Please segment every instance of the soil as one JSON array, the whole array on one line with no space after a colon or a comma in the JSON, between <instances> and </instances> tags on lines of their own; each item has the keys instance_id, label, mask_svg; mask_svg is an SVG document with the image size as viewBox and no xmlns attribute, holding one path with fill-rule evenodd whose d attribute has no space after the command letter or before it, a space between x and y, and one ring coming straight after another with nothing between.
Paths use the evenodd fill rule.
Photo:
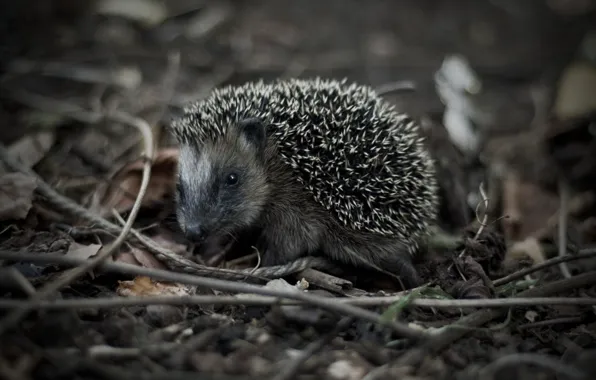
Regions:
<instances>
[{"instance_id":1,"label":"soil","mask_svg":"<svg viewBox=\"0 0 596 380\"><path fill-rule=\"evenodd\" d=\"M429 286L409 296L426 300L510 300L521 295L596 300L596 263L592 257L568 262L569 275L558 264L504 283L498 279L553 258L561 245L570 253L590 255L596 239L594 110L573 118L552 113L561 76L578 58L582 42L596 19L596 1L381 0L366 2L353 0L147 1L130 1L129 8L116 1L4 1L0 19L0 142L55 191L121 227L111 208L127 219L141 184L143 141L136 129L110 118L98 120L96 116L116 111L147 121L156 147L150 184L133 226L162 246L198 263L235 269L250 269L257 263L249 246L224 256L199 257L177 227L172 199L177 148L164 126L187 102L203 98L215 87L260 79L319 76L349 79L379 88L402 81L413 81L416 90L390 92L383 97L420 121L437 165L442 200L439 224L448 235L417 260L416 267ZM82 274L45 298L58 302L73 300L72 306L46 307L34 294L72 274L63 261L48 262L6 255L57 256L87 262L106 250L118 234L54 203L27 172L19 176L0 166L0 349L0 377L8 379L168 378L173 379L491 379L587 379L596 374L596 304L556 303L502 308L412 305L408 300L365 307L373 314L430 333L429 344L407 338L381 323L310 305L196 303L188 295L224 297L233 293L214 287L192 287L98 267ZM453 145L443 124L444 103L437 93L434 76L447 55L464 56L483 84L476 104L492 117L480 128L486 141L481 154L469 156ZM390 276L337 265L288 275L276 281L231 280L241 285L251 281L268 289L295 289L308 283L308 294L326 297L392 296L403 290ZM129 236L111 260L155 271L169 268L144 245ZM189 301L176 304L99 305L96 300L117 300L140 295L174 295ZM558 232L561 209L568 215L563 241ZM22 303L33 296L29 311L12 320ZM563 177L569 190L556 186ZM215 270L202 277L220 278ZM490 200L483 208L482 193Z\"/></svg>"}]
</instances>

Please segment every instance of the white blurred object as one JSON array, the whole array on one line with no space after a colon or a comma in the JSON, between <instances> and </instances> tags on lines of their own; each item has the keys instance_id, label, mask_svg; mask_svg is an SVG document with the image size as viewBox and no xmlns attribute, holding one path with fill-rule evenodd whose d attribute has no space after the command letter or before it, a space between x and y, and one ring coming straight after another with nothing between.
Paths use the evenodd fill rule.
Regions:
<instances>
[{"instance_id":1,"label":"white blurred object","mask_svg":"<svg viewBox=\"0 0 596 380\"><path fill-rule=\"evenodd\" d=\"M480 137L478 132L469 118L461 109L450 107L446 107L443 116L443 123L447 130L452 143L456 145L461 151L467 154L474 154L479 150L480 144Z\"/></svg>"},{"instance_id":2,"label":"white blurred object","mask_svg":"<svg viewBox=\"0 0 596 380\"><path fill-rule=\"evenodd\" d=\"M479 79L471 68L467 60L462 55L449 55L444 59L440 69L437 73L441 78L434 77L438 80L443 79L443 83L447 82L455 91L464 91L472 94L476 94L480 92L482 85Z\"/></svg>"},{"instance_id":3,"label":"white blurred object","mask_svg":"<svg viewBox=\"0 0 596 380\"><path fill-rule=\"evenodd\" d=\"M142 23L150 27L160 24L167 16L167 8L165 4L159 1L151 0L128 0L124 1L120 0L102 0L97 6L97 13L105 15L122 17Z\"/></svg>"},{"instance_id":4,"label":"white blurred object","mask_svg":"<svg viewBox=\"0 0 596 380\"><path fill-rule=\"evenodd\" d=\"M436 90L445 107L443 118L443 123L449 134L452 143L467 155L476 155L480 148L482 136L477 124L482 124L487 121L486 116L479 111L474 102L474 96L480 93L482 87L482 83L470 66L465 58L459 55L450 55L445 58L440 68L434 75Z\"/></svg>"}]
</instances>

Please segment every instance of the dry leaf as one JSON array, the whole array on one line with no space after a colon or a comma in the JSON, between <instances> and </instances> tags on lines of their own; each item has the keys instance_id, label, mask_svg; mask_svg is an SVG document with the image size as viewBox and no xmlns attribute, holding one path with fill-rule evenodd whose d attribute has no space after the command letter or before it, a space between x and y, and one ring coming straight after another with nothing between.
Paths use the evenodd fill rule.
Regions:
<instances>
[{"instance_id":1,"label":"dry leaf","mask_svg":"<svg viewBox=\"0 0 596 380\"><path fill-rule=\"evenodd\" d=\"M152 254L148 252L138 248L132 247L130 251L122 252L117 255L115 259L116 262L120 262L148 268L161 269L167 269L167 267L153 256Z\"/></svg>"},{"instance_id":2,"label":"dry leaf","mask_svg":"<svg viewBox=\"0 0 596 380\"><path fill-rule=\"evenodd\" d=\"M536 264L544 263L545 259L545 254L538 240L533 237L529 237L522 241L516 242L508 249L503 265L507 267L515 265L516 262L529 258Z\"/></svg>"},{"instance_id":3,"label":"dry leaf","mask_svg":"<svg viewBox=\"0 0 596 380\"><path fill-rule=\"evenodd\" d=\"M549 218L556 213L559 207L559 201L556 195L549 193L538 186L530 182L520 182L517 194L517 202L520 219L519 220L520 224L518 233L515 240L521 240L532 236L538 231L544 228L548 227Z\"/></svg>"},{"instance_id":4,"label":"dry leaf","mask_svg":"<svg viewBox=\"0 0 596 380\"><path fill-rule=\"evenodd\" d=\"M526 320L532 323L536 321L539 315L536 311L530 310L531 311L527 311L524 316L525 316Z\"/></svg>"},{"instance_id":5,"label":"dry leaf","mask_svg":"<svg viewBox=\"0 0 596 380\"><path fill-rule=\"evenodd\" d=\"M150 278L145 276L139 276L131 281L119 281L119 285L117 291L118 294L122 296L166 296L170 295L179 296L187 296L195 293L196 287L182 284L160 282L154 281Z\"/></svg>"},{"instance_id":6,"label":"dry leaf","mask_svg":"<svg viewBox=\"0 0 596 380\"><path fill-rule=\"evenodd\" d=\"M141 265L140 264L136 259L133 254L129 251L127 252L123 252L116 254L114 258L113 257L113 261L120 263L132 265L137 266Z\"/></svg>"},{"instance_id":7,"label":"dry leaf","mask_svg":"<svg viewBox=\"0 0 596 380\"><path fill-rule=\"evenodd\" d=\"M182 255L186 253L187 247L186 245L178 243L170 239L165 236L160 234L152 237L151 238L155 243L164 248L170 250L175 253Z\"/></svg>"},{"instance_id":8,"label":"dry leaf","mask_svg":"<svg viewBox=\"0 0 596 380\"><path fill-rule=\"evenodd\" d=\"M40 133L27 135L10 145L8 149L9 153L22 164L28 168L30 168L37 164L47 153L55 141L55 135L50 132L42 132Z\"/></svg>"},{"instance_id":9,"label":"dry leaf","mask_svg":"<svg viewBox=\"0 0 596 380\"><path fill-rule=\"evenodd\" d=\"M0 221L15 219L22 219L26 217L32 205L33 195L37 185L36 179L30 176L20 173L9 173L0 176Z\"/></svg>"},{"instance_id":10,"label":"dry leaf","mask_svg":"<svg viewBox=\"0 0 596 380\"><path fill-rule=\"evenodd\" d=\"M123 167L114 174L108 186L99 187L93 198L91 209L103 216L111 215L111 209L114 208L120 213L128 211L132 208L140 188L144 163L144 160L138 160ZM168 195L172 193L175 186L175 175L179 152L177 148L162 149L156 153L151 172L151 176L146 193L143 199L142 205L147 206L157 202L161 202Z\"/></svg>"},{"instance_id":11,"label":"dry leaf","mask_svg":"<svg viewBox=\"0 0 596 380\"><path fill-rule=\"evenodd\" d=\"M84 245L74 242L69 246L67 253L64 255L72 257L83 259L87 259L94 256L98 253L102 246L98 244Z\"/></svg>"}]
</instances>

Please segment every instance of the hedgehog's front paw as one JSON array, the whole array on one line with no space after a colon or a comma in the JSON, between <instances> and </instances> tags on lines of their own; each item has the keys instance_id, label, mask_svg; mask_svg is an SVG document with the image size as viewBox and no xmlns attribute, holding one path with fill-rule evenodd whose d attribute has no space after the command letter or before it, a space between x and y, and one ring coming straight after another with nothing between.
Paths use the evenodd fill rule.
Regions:
<instances>
[{"instance_id":1,"label":"hedgehog's front paw","mask_svg":"<svg viewBox=\"0 0 596 380\"><path fill-rule=\"evenodd\" d=\"M412 262L412 261L408 259L401 256L398 256L384 259L381 267L388 272L393 274L399 277L403 284L407 288L414 288L422 285L423 282Z\"/></svg>"}]
</instances>

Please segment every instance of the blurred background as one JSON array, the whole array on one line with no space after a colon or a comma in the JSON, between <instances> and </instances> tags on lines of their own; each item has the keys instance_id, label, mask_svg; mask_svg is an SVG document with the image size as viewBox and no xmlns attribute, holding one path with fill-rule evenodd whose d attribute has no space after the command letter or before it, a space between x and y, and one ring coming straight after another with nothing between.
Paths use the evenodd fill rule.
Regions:
<instances>
[{"instance_id":1,"label":"blurred background","mask_svg":"<svg viewBox=\"0 0 596 380\"><path fill-rule=\"evenodd\" d=\"M590 0L462 0L457 2L444 0L361 1L353 0L299 1L277 0L216 1L200 0L89 0L39 0L11 1L3 0L0 51L4 62L17 58L30 60L3 65L12 76L34 76L44 72L55 80L65 78L68 71L80 81L86 76L76 70L80 65L86 69L104 67L104 75L121 73L120 80L135 88L137 84L146 91L150 91L150 85L159 83L167 69L167 53L179 52L180 60L174 95L168 102L175 105L205 93L215 84L236 83L257 78L326 76L343 77L377 86L404 80L415 81L418 89L415 94L393 97L401 106L418 115L438 114L444 109L435 92L433 75L447 54L461 54L484 82L492 107L502 106L509 112L521 112L528 99L529 86L541 84L552 87L565 66L580 54L580 46L594 25L595 2ZM594 36L582 52L595 58ZM527 120L519 116L513 123L527 124ZM125 66L130 72L119 72Z\"/></svg>"},{"instance_id":2,"label":"blurred background","mask_svg":"<svg viewBox=\"0 0 596 380\"><path fill-rule=\"evenodd\" d=\"M92 0L45 0L3 1L0 23L1 90L0 95L0 140L58 190L88 205L96 192L97 180L137 158L142 146L136 130L101 119L100 115L113 109L143 118L153 127L156 147L173 146L163 126L185 103L205 97L215 87L258 79L319 76L348 79L373 86L399 109L419 119L438 163L444 201L442 212L445 226L454 231L475 221L475 210L481 199L480 183L489 187L495 219L507 214L498 225L513 242L532 235L550 236L545 221L557 211L560 177L577 193L591 190L595 171L593 117L596 106L596 0L404 0L400 1L314 0L229 0ZM594 230L589 222L583 234Z\"/></svg>"}]
</instances>

